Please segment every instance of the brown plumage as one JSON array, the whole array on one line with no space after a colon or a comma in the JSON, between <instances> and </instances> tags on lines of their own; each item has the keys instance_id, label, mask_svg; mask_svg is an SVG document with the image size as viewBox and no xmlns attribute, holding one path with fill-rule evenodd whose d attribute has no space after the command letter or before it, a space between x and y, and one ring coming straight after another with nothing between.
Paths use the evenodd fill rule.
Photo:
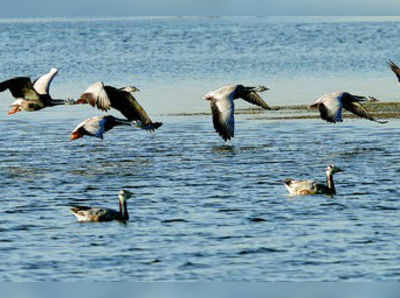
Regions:
<instances>
[{"instance_id":1,"label":"brown plumage","mask_svg":"<svg viewBox=\"0 0 400 298\"><path fill-rule=\"evenodd\" d=\"M126 200L130 198L132 194L131 192L125 190L121 190L119 194L119 211L107 208L103 208L82 206L73 206L70 208L71 212L75 215L78 221L83 222L100 222L116 220L121 221L125 221L129 220L129 216L127 208Z\"/></svg>"},{"instance_id":2,"label":"brown plumage","mask_svg":"<svg viewBox=\"0 0 400 298\"><path fill-rule=\"evenodd\" d=\"M49 93L49 87L58 70L53 67L48 73L43 75L32 83L31 79L28 77L15 77L7 80L0 83L0 93L8 89L17 100L13 102L8 114L13 114L20 111L36 111L48 107L72 103L68 100L58 99L52 99Z\"/></svg>"},{"instance_id":3,"label":"brown plumage","mask_svg":"<svg viewBox=\"0 0 400 298\"><path fill-rule=\"evenodd\" d=\"M116 88L111 86L106 86L101 82L96 82L90 86L80 97L76 102L78 104L89 104L103 111L107 111L113 108L117 110L122 114L130 121L140 121L145 129L155 130L163 124L159 122L153 122L143 108L133 96L131 93L138 90L137 88L133 87Z\"/></svg>"}]
</instances>

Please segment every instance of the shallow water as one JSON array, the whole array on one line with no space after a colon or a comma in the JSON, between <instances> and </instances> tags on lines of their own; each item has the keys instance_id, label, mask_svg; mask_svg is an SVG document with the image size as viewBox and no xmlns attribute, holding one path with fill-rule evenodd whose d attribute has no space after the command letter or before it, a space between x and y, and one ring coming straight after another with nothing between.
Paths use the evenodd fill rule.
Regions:
<instances>
[{"instance_id":1,"label":"shallow water","mask_svg":"<svg viewBox=\"0 0 400 298\"><path fill-rule=\"evenodd\" d=\"M173 112L207 111L209 107L200 97L206 92L227 82L240 81L274 87L267 97L270 104L307 103L322 93L341 88L386 98L398 94L399 87L384 62L388 58L397 59L399 21L395 19L323 19L308 18L289 20L262 18L131 18L102 20L0 20L0 38L2 42L0 78L44 73L52 66L61 66L60 73L53 82L52 91L57 97L76 96L96 79L120 86L132 83L142 89L139 100L154 119L165 123L154 135L131 128L115 128L106 134L104 141L87 137L74 142L68 140L69 133L83 119L101 113L89 107L75 106L50 108L36 113L19 113L7 117L6 112L11 99L8 93L0 93L0 184L3 191L0 208L0 281L94 280L101 281L124 280L241 280L274 281L397 280L400 274L399 255L400 232L399 225L399 119L382 125L364 120L345 120L342 124L331 125L320 120L249 120L250 115L238 115L234 142L225 144L214 131L209 116L178 117L158 115ZM131 218L129 224L109 223L79 224L69 212L69 206L75 204L118 208L117 195L122 187L136 193L127 204ZM322 196L289 197L281 181L287 177L325 180L324 167L333 162L345 171L334 176L338 195L333 198Z\"/></svg>"}]
</instances>

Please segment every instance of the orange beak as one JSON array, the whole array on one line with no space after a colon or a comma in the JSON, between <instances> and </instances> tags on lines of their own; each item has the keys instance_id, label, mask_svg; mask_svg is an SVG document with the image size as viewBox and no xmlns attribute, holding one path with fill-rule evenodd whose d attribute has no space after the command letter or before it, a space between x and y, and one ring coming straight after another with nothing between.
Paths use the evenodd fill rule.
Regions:
<instances>
[{"instance_id":1,"label":"orange beak","mask_svg":"<svg viewBox=\"0 0 400 298\"><path fill-rule=\"evenodd\" d=\"M9 111L8 110L8 115L11 115L16 113L19 112L20 106L18 105L14 105L14 107L13 105Z\"/></svg>"},{"instance_id":2,"label":"orange beak","mask_svg":"<svg viewBox=\"0 0 400 298\"><path fill-rule=\"evenodd\" d=\"M83 137L81 136L83 135L78 132L73 132L70 136L70 141L74 141L73 140Z\"/></svg>"}]
</instances>

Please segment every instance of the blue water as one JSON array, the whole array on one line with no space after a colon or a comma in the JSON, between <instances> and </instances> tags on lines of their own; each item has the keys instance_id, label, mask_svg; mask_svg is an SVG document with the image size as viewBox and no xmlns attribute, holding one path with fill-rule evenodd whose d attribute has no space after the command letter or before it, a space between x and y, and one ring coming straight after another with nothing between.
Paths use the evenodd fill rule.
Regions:
<instances>
[{"instance_id":1,"label":"blue water","mask_svg":"<svg viewBox=\"0 0 400 298\"><path fill-rule=\"evenodd\" d=\"M0 178L3 194L0 209L0 280L25 281L50 280L246 280L269 281L396 280L400 275L399 254L400 233L399 210L399 119L384 125L356 119L335 126L316 120L273 121L252 119L247 115L237 115L235 140L226 146L213 129L210 116L176 117L168 113L208 111L209 107L201 96L225 83L264 84L272 89L266 95L267 102L273 104L308 103L323 93L340 89L375 96L384 100L396 100L400 90L395 78L385 64L388 57L400 63L399 40L400 19L394 18L126 18L122 19L0 19L0 80L19 75L38 76L53 66L61 68L50 89L54 97L76 97L97 79L116 86L135 85L141 89L138 99L154 120L165 123L155 134L125 128L116 128L106 134L104 141L86 137L79 141L68 142L69 133L81 120L102 113L90 107L77 106L57 107L33 113L6 114L11 98L8 92L0 94L1 133L0 138ZM79 224L69 212L69 205L76 204L117 208L117 194L122 187L136 193L127 204L131 217L129 224L109 223ZM332 162L345 170L334 177L338 194L335 198L320 196L290 198L280 181L285 178L310 178L324 181L324 168Z\"/></svg>"}]
</instances>

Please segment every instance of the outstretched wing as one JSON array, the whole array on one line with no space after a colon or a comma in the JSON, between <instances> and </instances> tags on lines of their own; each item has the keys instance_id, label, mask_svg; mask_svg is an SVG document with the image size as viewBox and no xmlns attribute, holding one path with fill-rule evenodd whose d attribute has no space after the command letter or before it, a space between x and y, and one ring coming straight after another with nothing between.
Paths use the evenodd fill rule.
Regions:
<instances>
[{"instance_id":1,"label":"outstretched wing","mask_svg":"<svg viewBox=\"0 0 400 298\"><path fill-rule=\"evenodd\" d=\"M363 118L383 124L388 122L375 119L374 117L369 114L369 113L362 104L356 101L343 101L343 107L347 110Z\"/></svg>"},{"instance_id":2,"label":"outstretched wing","mask_svg":"<svg viewBox=\"0 0 400 298\"><path fill-rule=\"evenodd\" d=\"M399 82L400 82L400 69L393 61L389 60L388 63L389 66L396 76Z\"/></svg>"},{"instance_id":3,"label":"outstretched wing","mask_svg":"<svg viewBox=\"0 0 400 298\"><path fill-rule=\"evenodd\" d=\"M217 100L214 99L210 101L210 103L212 114L213 124L216 131L225 141L230 140L234 135L234 106L233 101L231 101L227 98L223 99Z\"/></svg>"},{"instance_id":4,"label":"outstretched wing","mask_svg":"<svg viewBox=\"0 0 400 298\"><path fill-rule=\"evenodd\" d=\"M49 87L52 81L58 72L59 71L55 68L51 68L51 69L48 73L41 76L33 82L33 87L37 93L41 95L48 94L49 94Z\"/></svg>"},{"instance_id":5,"label":"outstretched wing","mask_svg":"<svg viewBox=\"0 0 400 298\"><path fill-rule=\"evenodd\" d=\"M241 96L242 99L250 103L261 107L264 109L271 110L271 108L261 97L257 92L251 91L252 92L243 93Z\"/></svg>"},{"instance_id":6,"label":"outstretched wing","mask_svg":"<svg viewBox=\"0 0 400 298\"><path fill-rule=\"evenodd\" d=\"M147 129L152 130L156 129L162 125L158 122L153 122L144 109L138 102L132 94L122 89L118 89L111 86L105 86L106 92L111 100L111 106L116 109L122 114L130 121L140 121L143 128Z\"/></svg>"},{"instance_id":7,"label":"outstretched wing","mask_svg":"<svg viewBox=\"0 0 400 298\"><path fill-rule=\"evenodd\" d=\"M79 100L78 101L78 102L83 103L88 103L92 106L94 107L95 106L99 109L103 111L107 111L111 109L111 101L109 96L106 91L103 83L101 82L96 82L88 87L88 89L81 95Z\"/></svg>"},{"instance_id":8,"label":"outstretched wing","mask_svg":"<svg viewBox=\"0 0 400 298\"><path fill-rule=\"evenodd\" d=\"M0 92L4 91L7 89L9 89L14 98L22 98L28 100L39 100L40 98L36 91L33 88L33 86L30 78L28 77L15 77L8 80L4 81L0 83Z\"/></svg>"}]
</instances>

